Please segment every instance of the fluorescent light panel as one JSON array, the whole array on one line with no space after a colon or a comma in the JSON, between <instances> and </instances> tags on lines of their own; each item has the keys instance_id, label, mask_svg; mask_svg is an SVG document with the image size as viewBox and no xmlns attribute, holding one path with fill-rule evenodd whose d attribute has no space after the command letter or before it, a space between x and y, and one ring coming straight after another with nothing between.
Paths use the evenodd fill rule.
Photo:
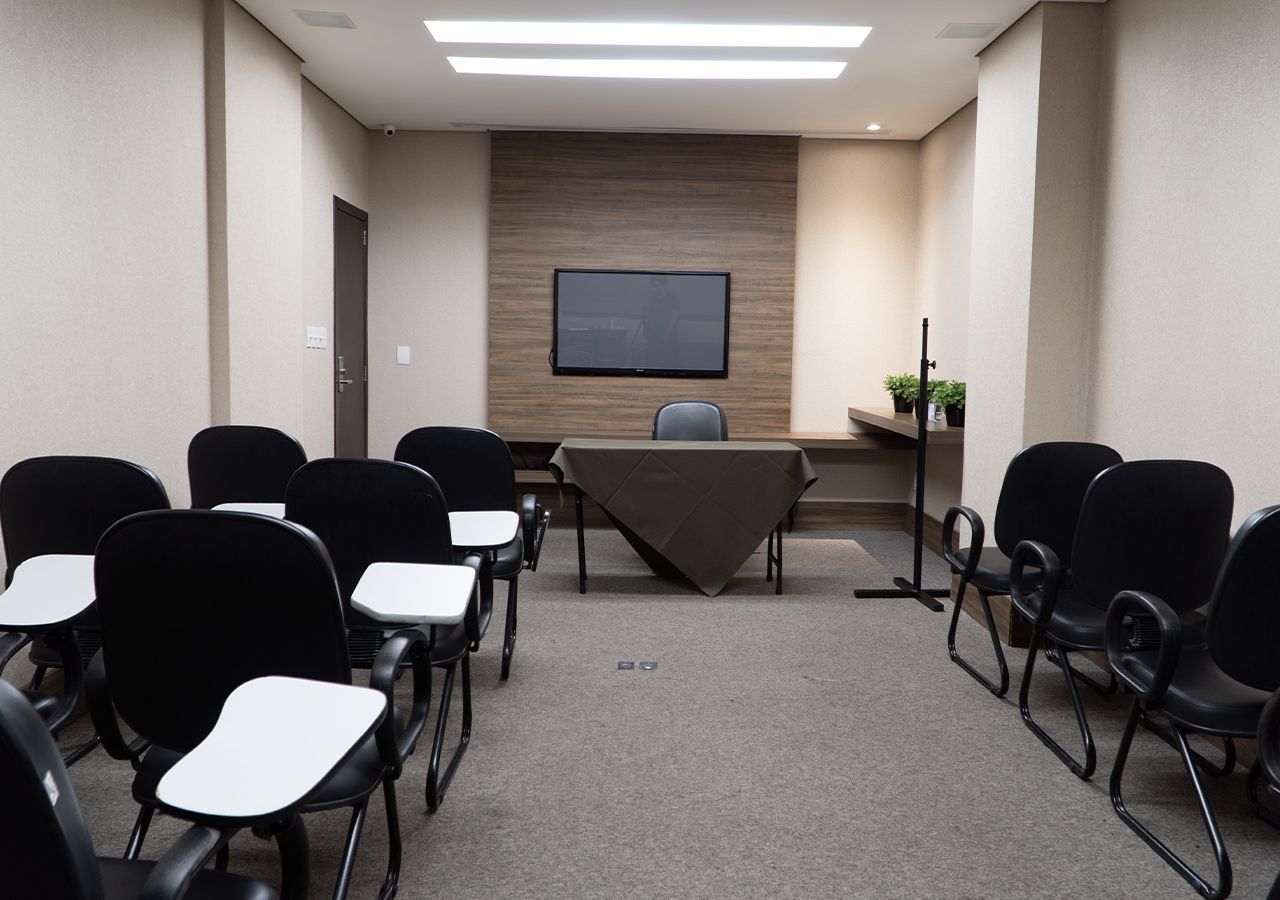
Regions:
<instances>
[{"instance_id":1,"label":"fluorescent light panel","mask_svg":"<svg viewBox=\"0 0 1280 900\"><path fill-rule=\"evenodd\" d=\"M633 46L766 47L816 47L820 48L859 47L871 29L863 26L809 26L785 25L544 22L498 22L425 20L425 24L436 41L443 43L532 44Z\"/></svg>"},{"instance_id":2,"label":"fluorescent light panel","mask_svg":"<svg viewBox=\"0 0 1280 900\"><path fill-rule=\"evenodd\" d=\"M448 60L456 72L463 74L615 78L682 79L835 79L845 69L846 62L712 60L626 59L570 59L466 57L449 56Z\"/></svg>"}]
</instances>

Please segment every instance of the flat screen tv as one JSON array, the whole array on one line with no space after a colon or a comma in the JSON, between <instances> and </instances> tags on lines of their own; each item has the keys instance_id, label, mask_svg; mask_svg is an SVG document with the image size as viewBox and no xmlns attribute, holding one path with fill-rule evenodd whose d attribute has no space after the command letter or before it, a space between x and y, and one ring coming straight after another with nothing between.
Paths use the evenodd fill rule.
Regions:
<instances>
[{"instance_id":1,"label":"flat screen tv","mask_svg":"<svg viewBox=\"0 0 1280 900\"><path fill-rule=\"evenodd\" d=\"M581 269L560 268L554 271L554 327L551 363L555 375L616 375L696 377L727 377L730 273Z\"/></svg>"}]
</instances>

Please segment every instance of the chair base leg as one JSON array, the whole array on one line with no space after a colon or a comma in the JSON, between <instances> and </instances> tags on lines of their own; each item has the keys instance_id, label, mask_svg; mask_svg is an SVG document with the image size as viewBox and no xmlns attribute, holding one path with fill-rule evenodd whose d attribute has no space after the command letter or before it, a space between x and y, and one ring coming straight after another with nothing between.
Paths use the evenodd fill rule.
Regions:
<instances>
[{"instance_id":1,"label":"chair base leg","mask_svg":"<svg viewBox=\"0 0 1280 900\"><path fill-rule=\"evenodd\" d=\"M357 847L362 830L367 809L367 799L353 808L353 812L349 825L347 838L339 871L333 894L334 900L341 900L347 896L352 875Z\"/></svg>"},{"instance_id":2,"label":"chair base leg","mask_svg":"<svg viewBox=\"0 0 1280 900\"><path fill-rule=\"evenodd\" d=\"M508 589L505 629L501 663L500 680L505 681L509 678L511 662L515 647L517 623L518 578L511 578Z\"/></svg>"},{"instance_id":3,"label":"chair base leg","mask_svg":"<svg viewBox=\"0 0 1280 900\"><path fill-rule=\"evenodd\" d=\"M86 756L100 745L101 741L101 737L95 733L89 740L71 752L63 758L64 765L68 768Z\"/></svg>"},{"instance_id":4,"label":"chair base leg","mask_svg":"<svg viewBox=\"0 0 1280 900\"><path fill-rule=\"evenodd\" d=\"M1085 750L1085 761L1081 763L1073 757L1055 740L1035 722L1029 711L1028 696L1033 668L1041 645L1052 643L1043 633L1033 633L1020 688L1019 707L1024 724L1076 775L1082 779L1090 778L1096 767L1096 749L1066 652L1055 646L1056 658L1066 682Z\"/></svg>"},{"instance_id":5,"label":"chair base leg","mask_svg":"<svg viewBox=\"0 0 1280 900\"><path fill-rule=\"evenodd\" d=\"M123 855L124 860L137 860L155 811L153 807L144 807L140 809L126 849Z\"/></svg>"},{"instance_id":6,"label":"chair base leg","mask_svg":"<svg viewBox=\"0 0 1280 900\"><path fill-rule=\"evenodd\" d=\"M384 882L379 892L379 900L390 900L397 894L402 855L402 847L398 809L394 777L389 773L383 778L383 787L388 831L389 847L388 867Z\"/></svg>"},{"instance_id":7,"label":"chair base leg","mask_svg":"<svg viewBox=\"0 0 1280 900\"><path fill-rule=\"evenodd\" d=\"M1110 793L1113 807L1121 820L1137 834L1163 859L1201 895L1212 900L1220 900L1230 894L1232 887L1232 869L1221 834L1203 789L1197 765L1183 731L1174 724L1170 729L1191 783L1214 855L1218 871L1218 884L1216 888L1199 875L1169 847L1157 837L1125 807L1121 788L1124 769L1139 719L1147 715L1136 698L1132 704L1110 777Z\"/></svg>"},{"instance_id":8,"label":"chair base leg","mask_svg":"<svg viewBox=\"0 0 1280 900\"><path fill-rule=\"evenodd\" d=\"M1256 815L1276 828L1280 828L1280 814L1267 808L1262 802L1259 788L1262 774L1260 762L1256 759L1248 774L1246 785L1246 794L1250 808Z\"/></svg>"},{"instance_id":9,"label":"chair base leg","mask_svg":"<svg viewBox=\"0 0 1280 900\"><path fill-rule=\"evenodd\" d=\"M995 684L979 671L959 654L956 645L956 636L959 618L962 610L967 583L962 577L957 589L955 602L947 637L947 646L950 659L997 697L1002 697L1007 693L1010 680L1008 666L1000 642L987 594L979 590L978 594L983 611L988 633L990 637L997 662L999 675L999 685Z\"/></svg>"},{"instance_id":10,"label":"chair base leg","mask_svg":"<svg viewBox=\"0 0 1280 900\"><path fill-rule=\"evenodd\" d=\"M1118 681L1113 673L1108 673L1108 680L1105 685L1073 666L1069 666L1073 677L1100 695L1112 695L1118 690ZM1046 659L1055 664L1059 664L1057 651L1046 646L1044 653Z\"/></svg>"},{"instance_id":11,"label":"chair base leg","mask_svg":"<svg viewBox=\"0 0 1280 900\"><path fill-rule=\"evenodd\" d=\"M1228 775L1234 770L1237 760L1236 748L1233 739L1226 737L1224 741L1224 759L1222 765L1215 765L1202 755L1194 750L1190 752L1193 759L1202 772L1212 777L1222 777ZM1140 724L1175 750L1180 749L1177 741L1170 729L1152 720L1146 713L1142 711L1139 718Z\"/></svg>"},{"instance_id":12,"label":"chair base leg","mask_svg":"<svg viewBox=\"0 0 1280 900\"><path fill-rule=\"evenodd\" d=\"M446 668L441 694L440 706L425 790L425 798L428 811L432 813L437 810L469 744L472 720L469 654L464 654L461 659L463 703L463 717L460 740L443 772L441 766L446 729L454 679L457 665Z\"/></svg>"}]
</instances>

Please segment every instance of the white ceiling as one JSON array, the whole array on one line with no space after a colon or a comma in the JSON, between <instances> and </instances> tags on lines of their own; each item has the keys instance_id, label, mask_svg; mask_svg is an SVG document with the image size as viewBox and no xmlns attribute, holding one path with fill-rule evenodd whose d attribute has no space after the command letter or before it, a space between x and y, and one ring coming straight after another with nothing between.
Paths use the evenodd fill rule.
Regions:
<instances>
[{"instance_id":1,"label":"white ceiling","mask_svg":"<svg viewBox=\"0 0 1280 900\"><path fill-rule=\"evenodd\" d=\"M936 35L950 23L993 23L998 34L1034 5L1034 0L734 0L645 0L644 4L609 0L261 0L237 0L303 60L303 74L369 128L389 123L411 130L541 129L699 131L866 137L865 125L878 121L889 139L919 139L977 95L977 54L991 39L940 39ZM422 23L427 18L538 21L665 21L716 23L868 25L873 29L860 49L659 49L437 44ZM848 60L844 73L833 81L681 81L458 75L445 60L446 55L591 57L605 55L642 57ZM302 22L295 9L346 13L356 26L355 30L311 27Z\"/></svg>"}]
</instances>

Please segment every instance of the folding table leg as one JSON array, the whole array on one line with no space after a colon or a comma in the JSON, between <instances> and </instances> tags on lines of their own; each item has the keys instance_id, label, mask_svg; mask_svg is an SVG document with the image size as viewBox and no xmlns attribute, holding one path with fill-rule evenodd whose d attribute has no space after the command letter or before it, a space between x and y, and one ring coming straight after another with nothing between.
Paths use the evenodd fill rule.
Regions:
<instances>
[{"instance_id":1,"label":"folding table leg","mask_svg":"<svg viewBox=\"0 0 1280 900\"><path fill-rule=\"evenodd\" d=\"M579 579L579 594L586 594L585 544L584 535L583 508L582 502L583 496L581 489L575 486L575 502Z\"/></svg>"}]
</instances>

